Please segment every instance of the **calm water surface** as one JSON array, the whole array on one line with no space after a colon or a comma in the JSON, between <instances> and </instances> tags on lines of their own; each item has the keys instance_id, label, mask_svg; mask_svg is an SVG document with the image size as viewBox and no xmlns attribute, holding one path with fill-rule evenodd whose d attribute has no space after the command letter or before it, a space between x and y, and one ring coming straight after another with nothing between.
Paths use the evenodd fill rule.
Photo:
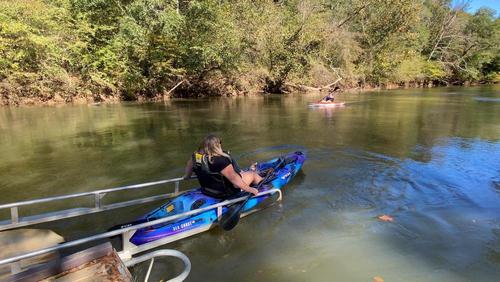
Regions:
<instances>
[{"instance_id":1,"label":"calm water surface","mask_svg":"<svg viewBox=\"0 0 500 282\"><path fill-rule=\"evenodd\" d=\"M301 173L285 188L282 203L246 218L231 233L217 229L168 245L187 254L193 263L189 281L370 281L377 275L388 281L498 281L500 273L500 87L418 89L342 95L340 99L350 102L345 108L309 109L307 103L320 97L299 95L203 100L176 100L160 104L138 104L20 108L0 108L0 203L92 190L180 176L187 159L203 136L210 132L222 135L224 145L245 165L285 152L299 149L307 151L308 158ZM154 204L36 226L55 230L69 240L101 232L115 224L133 219L160 204ZM170 277L181 267L177 262L162 260L153 277L158 280ZM379 222L376 217L383 214L394 216L394 223ZM47 207L40 206L21 213L26 214L44 211ZM147 266L139 266L133 270L139 278ZM164 186L150 192L171 191L174 187ZM106 201L126 199L131 195L124 194Z\"/></svg>"}]
</instances>

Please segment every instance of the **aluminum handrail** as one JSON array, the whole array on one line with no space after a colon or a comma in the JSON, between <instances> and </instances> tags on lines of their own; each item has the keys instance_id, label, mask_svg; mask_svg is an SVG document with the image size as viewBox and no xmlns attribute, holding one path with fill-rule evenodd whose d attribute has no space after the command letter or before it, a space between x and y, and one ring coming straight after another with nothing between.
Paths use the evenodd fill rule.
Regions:
<instances>
[{"instance_id":1,"label":"aluminum handrail","mask_svg":"<svg viewBox=\"0 0 500 282\"><path fill-rule=\"evenodd\" d=\"M5 230L63 219L105 211L150 202L167 198L174 196L178 194L181 181L194 179L197 177L192 177L188 179L178 178L168 179L144 183L111 188L92 191L79 193L56 196L36 199L0 205L0 210L10 208L10 219L0 220L0 231ZM86 206L56 210L34 215L19 217L19 208L35 204L78 198L88 196L93 196L94 202L92 207ZM158 195L104 205L101 200L105 195L126 190L132 190L152 187L168 183L175 183L174 193L163 193Z\"/></svg>"},{"instance_id":2,"label":"aluminum handrail","mask_svg":"<svg viewBox=\"0 0 500 282\"><path fill-rule=\"evenodd\" d=\"M27 253L6 259L0 260L0 265L2 265L33 257L55 251L79 245L86 243L119 235L132 231L159 224L164 223L203 212L239 202L245 200L248 196L244 196L239 198L228 200L203 208L197 209L180 214L167 217L144 223L130 226L125 228L107 232L76 240L61 244L51 247ZM252 197L253 198L259 197L264 195L278 193L279 195L278 201L282 196L281 190L277 189L271 189L260 193L256 196Z\"/></svg>"},{"instance_id":3,"label":"aluminum handrail","mask_svg":"<svg viewBox=\"0 0 500 282\"><path fill-rule=\"evenodd\" d=\"M100 194L104 194L112 192L120 191L125 190L136 189L158 185L167 183L178 182L185 180L187 180L181 177L180 178L166 179L157 181L138 184L124 186L99 190L86 192L56 196L23 201L5 204L0 205L0 209L29 205L59 200L74 198L93 195ZM191 178L189 179L195 179Z\"/></svg>"},{"instance_id":4,"label":"aluminum handrail","mask_svg":"<svg viewBox=\"0 0 500 282\"><path fill-rule=\"evenodd\" d=\"M180 258L183 262L185 267L182 273L175 277L166 281L173 282L177 282L184 281L188 276L191 270L191 263L189 259L186 255L181 252L175 250L169 249L164 249L162 250L154 251L138 257L133 258L126 262L125 265L126 267L130 267L147 260L152 260L149 267L144 282L148 281L152 268L154 261L155 257L166 256L170 256Z\"/></svg>"}]
</instances>

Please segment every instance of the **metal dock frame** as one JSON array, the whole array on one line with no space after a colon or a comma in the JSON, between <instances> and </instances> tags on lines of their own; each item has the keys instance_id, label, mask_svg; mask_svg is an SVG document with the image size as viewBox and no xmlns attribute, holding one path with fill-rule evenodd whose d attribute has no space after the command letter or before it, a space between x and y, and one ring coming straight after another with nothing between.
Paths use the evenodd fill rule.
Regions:
<instances>
[{"instance_id":1,"label":"metal dock frame","mask_svg":"<svg viewBox=\"0 0 500 282\"><path fill-rule=\"evenodd\" d=\"M133 256L146 251L168 243L200 233L210 229L216 224L208 224L168 237L138 246L132 244L129 240L135 231L142 228L165 223L211 210L216 209L218 219L222 214L222 207L246 200L246 195L239 198L228 200L203 208L197 209L180 214L167 217L117 230L107 232L76 240L60 244L59 245L34 251L6 259L0 260L0 265L11 264L11 270L19 269L17 263L21 260L79 245L94 241L113 237L118 235L122 236L122 245L123 249L118 253L119 257L124 261L127 266L131 266L136 263L141 262L155 256L151 253L139 257L134 258ZM173 255L181 259L185 264L185 270L173 281L181 281L179 277L187 276L191 267L188 258L180 252L173 250L167 250L169 252L155 253L160 256L167 255ZM278 189L271 189L260 193L256 197L261 197L265 195L278 193L278 197L276 201L281 201L282 197L282 192ZM240 215L243 217L260 209L254 209ZM149 276L152 266L150 265L147 276Z\"/></svg>"},{"instance_id":2,"label":"metal dock frame","mask_svg":"<svg viewBox=\"0 0 500 282\"><path fill-rule=\"evenodd\" d=\"M207 224L173 235L157 240L137 246L131 243L130 239L136 230L142 228L168 222L173 221L198 214L210 210L216 209L218 218L222 217L222 207L243 201L248 197L244 196L238 198L221 202L213 205L172 216L167 217L121 229L122 232L117 233L122 235L122 243L123 250L119 254L121 258L125 259L129 258L135 254L143 252L160 246L172 242L194 235L201 233L210 229L217 225L217 223ZM270 194L278 194L276 201L282 201L282 192L278 189L271 189L260 193L252 198L261 197ZM241 214L241 218L260 210L261 209L257 208Z\"/></svg>"},{"instance_id":3,"label":"metal dock frame","mask_svg":"<svg viewBox=\"0 0 500 282\"><path fill-rule=\"evenodd\" d=\"M6 220L0 221L0 231L12 229L35 224L47 222L84 215L141 204L173 197L180 193L179 189L181 181L186 181L182 178L168 179L145 183L112 188L80 193L57 196L4 204L0 205L0 210L5 209L10 209L10 220ZM19 217L19 208L37 204L79 198L90 197L94 200L93 207L83 207L61 210L42 214L23 217ZM173 193L167 193L138 199L114 203L113 204L103 205L101 200L108 194L130 190L134 190L148 188L168 183L175 183L175 188ZM189 179L195 179L194 177Z\"/></svg>"}]
</instances>

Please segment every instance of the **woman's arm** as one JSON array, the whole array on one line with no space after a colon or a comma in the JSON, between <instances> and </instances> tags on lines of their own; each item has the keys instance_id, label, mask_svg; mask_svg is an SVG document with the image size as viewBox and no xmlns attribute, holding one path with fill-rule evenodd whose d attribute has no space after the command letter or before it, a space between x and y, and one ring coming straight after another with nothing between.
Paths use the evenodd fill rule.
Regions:
<instances>
[{"instance_id":1,"label":"woman's arm","mask_svg":"<svg viewBox=\"0 0 500 282\"><path fill-rule=\"evenodd\" d=\"M183 177L184 179L188 179L192 176L193 170L193 163L191 158L190 158L187 163L185 169L185 173Z\"/></svg>"},{"instance_id":2,"label":"woman's arm","mask_svg":"<svg viewBox=\"0 0 500 282\"><path fill-rule=\"evenodd\" d=\"M256 195L260 192L255 188L251 187L243 181L240 175L236 173L231 163L230 165L226 166L221 172L221 174L229 180L232 184L241 189L252 194Z\"/></svg>"}]
</instances>

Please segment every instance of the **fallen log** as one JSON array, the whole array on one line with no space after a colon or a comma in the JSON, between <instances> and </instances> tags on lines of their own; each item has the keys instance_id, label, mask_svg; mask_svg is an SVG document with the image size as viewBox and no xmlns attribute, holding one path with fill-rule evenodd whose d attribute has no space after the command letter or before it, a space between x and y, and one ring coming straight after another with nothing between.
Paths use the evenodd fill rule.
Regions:
<instances>
[{"instance_id":1,"label":"fallen log","mask_svg":"<svg viewBox=\"0 0 500 282\"><path fill-rule=\"evenodd\" d=\"M183 83L187 81L184 79L183 79L167 92L166 91L165 96L169 96L171 93L172 92L179 86Z\"/></svg>"},{"instance_id":2,"label":"fallen log","mask_svg":"<svg viewBox=\"0 0 500 282\"><path fill-rule=\"evenodd\" d=\"M286 83L283 85L290 87L305 91L322 91L323 89L327 89L339 82L343 78L340 78L335 81L331 83L324 86L319 87L315 87L297 84Z\"/></svg>"},{"instance_id":3,"label":"fallen log","mask_svg":"<svg viewBox=\"0 0 500 282\"><path fill-rule=\"evenodd\" d=\"M338 78L337 80L332 83L331 83L320 88L321 89L329 88L330 87L334 85L340 81L341 79L342 81L342 78Z\"/></svg>"}]
</instances>

